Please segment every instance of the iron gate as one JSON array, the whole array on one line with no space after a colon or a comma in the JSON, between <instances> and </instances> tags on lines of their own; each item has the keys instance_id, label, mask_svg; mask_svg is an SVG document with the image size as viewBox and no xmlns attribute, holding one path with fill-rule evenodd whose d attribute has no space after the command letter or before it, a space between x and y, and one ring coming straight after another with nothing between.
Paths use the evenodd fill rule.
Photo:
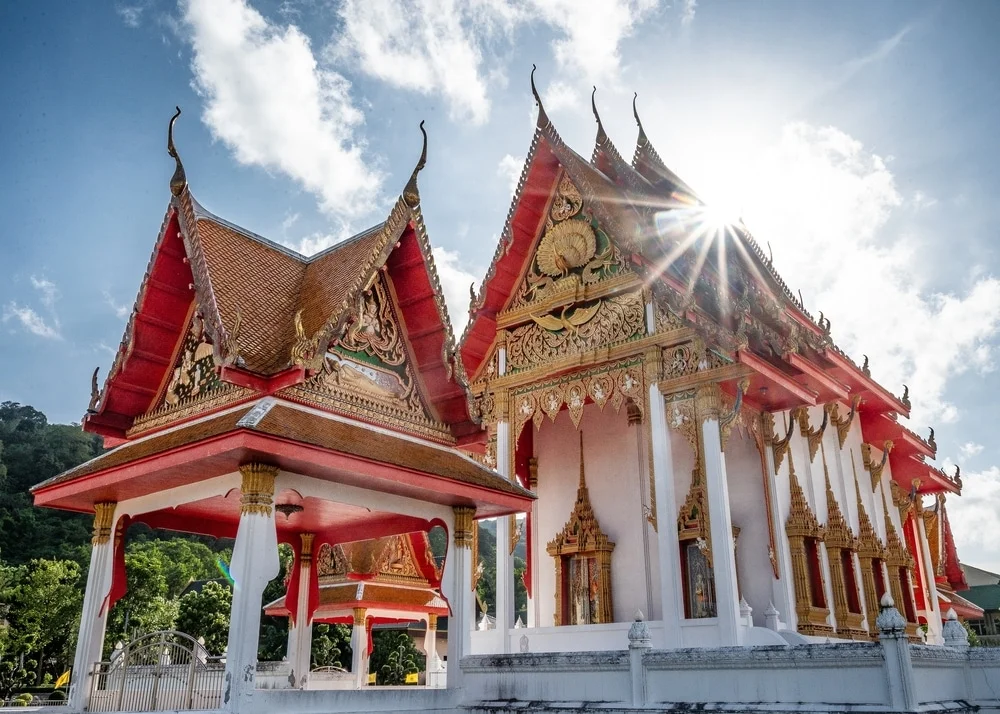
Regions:
<instances>
[{"instance_id":1,"label":"iron gate","mask_svg":"<svg viewBox=\"0 0 1000 714\"><path fill-rule=\"evenodd\" d=\"M115 651L110 660L96 663L93 672L88 710L94 712L139 712L164 710L215 709L220 708L225 666L222 658L209 656L204 646L188 635L174 631L161 631L144 635Z\"/></svg>"}]
</instances>

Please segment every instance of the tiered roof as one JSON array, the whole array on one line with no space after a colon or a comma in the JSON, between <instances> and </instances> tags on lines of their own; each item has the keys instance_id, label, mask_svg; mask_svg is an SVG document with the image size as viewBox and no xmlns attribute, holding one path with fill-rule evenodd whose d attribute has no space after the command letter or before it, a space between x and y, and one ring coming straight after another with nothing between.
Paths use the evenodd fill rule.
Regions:
<instances>
[{"instance_id":1,"label":"tiered roof","mask_svg":"<svg viewBox=\"0 0 1000 714\"><path fill-rule=\"evenodd\" d=\"M861 399L859 411L866 434L880 449L887 438L897 445L891 456L893 477L908 487L918 477L921 492L958 491L959 484L926 461L935 456L935 445L900 425L898 415L909 416L908 393L899 398L873 380L866 363L859 367L833 343L829 321L822 314L815 320L778 274L772 262L742 223L725 228L735 249L725 251L726 265L721 265L717 251L707 251L698 236L706 207L695 191L665 164L647 136L633 101L638 134L631 164L626 163L605 131L592 95L592 107L598 127L590 163L566 145L543 108L532 76L532 90L539 109L535 131L494 258L470 308L470 319L460 342L460 357L473 381L481 380L496 343L498 327L511 322L508 313L545 227L549 203L562 177L567 177L582 195L586 211L614 240L632 267L684 324L694 329L706 343L743 367L752 380L746 397L757 409L774 410Z\"/></svg>"}]
</instances>

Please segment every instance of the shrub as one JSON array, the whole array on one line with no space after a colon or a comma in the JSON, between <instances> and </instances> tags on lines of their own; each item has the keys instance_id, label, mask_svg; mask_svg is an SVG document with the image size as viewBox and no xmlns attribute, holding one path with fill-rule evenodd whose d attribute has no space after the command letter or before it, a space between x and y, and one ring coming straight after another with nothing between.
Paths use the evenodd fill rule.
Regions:
<instances>
[{"instance_id":1,"label":"shrub","mask_svg":"<svg viewBox=\"0 0 1000 714\"><path fill-rule=\"evenodd\" d=\"M29 704L33 701L34 697L31 693L25 692L17 695L16 699L24 701Z\"/></svg>"},{"instance_id":2,"label":"shrub","mask_svg":"<svg viewBox=\"0 0 1000 714\"><path fill-rule=\"evenodd\" d=\"M61 690L56 690L48 697L48 701L66 701L67 697L66 693Z\"/></svg>"}]
</instances>

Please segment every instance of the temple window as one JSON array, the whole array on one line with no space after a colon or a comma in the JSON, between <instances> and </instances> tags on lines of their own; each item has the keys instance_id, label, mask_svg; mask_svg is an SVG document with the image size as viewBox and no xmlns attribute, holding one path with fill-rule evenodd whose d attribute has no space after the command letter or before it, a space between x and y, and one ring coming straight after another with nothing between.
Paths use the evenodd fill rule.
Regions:
<instances>
[{"instance_id":1,"label":"temple window","mask_svg":"<svg viewBox=\"0 0 1000 714\"><path fill-rule=\"evenodd\" d=\"M853 553L848 550L841 550L842 567L844 576L844 582L847 598L848 612L860 615L862 611L853 559Z\"/></svg>"},{"instance_id":2,"label":"temple window","mask_svg":"<svg viewBox=\"0 0 1000 714\"><path fill-rule=\"evenodd\" d=\"M585 478L583 455L583 435L581 431L580 436L580 480L574 509L562 530L547 546L546 550L554 558L556 573L556 609L554 619L556 625L582 625L613 622L613 606L611 584L611 555L615 546L601 530L593 511Z\"/></svg>"},{"instance_id":3,"label":"temple window","mask_svg":"<svg viewBox=\"0 0 1000 714\"><path fill-rule=\"evenodd\" d=\"M875 590L878 602L872 604L872 607L877 610L879 603L885 594L887 589L882 560L877 558L872 560L872 568L875 584Z\"/></svg>"},{"instance_id":4,"label":"temple window","mask_svg":"<svg viewBox=\"0 0 1000 714\"><path fill-rule=\"evenodd\" d=\"M699 458L692 475L692 484L678 518L678 532L685 617L691 619L715 617L717 613L714 575L704 480Z\"/></svg>"},{"instance_id":5,"label":"temple window","mask_svg":"<svg viewBox=\"0 0 1000 714\"><path fill-rule=\"evenodd\" d=\"M825 608L826 604L823 580L822 569L819 552L819 541L815 538L805 538L806 561L809 575L809 581L810 601L814 608Z\"/></svg>"},{"instance_id":6,"label":"temple window","mask_svg":"<svg viewBox=\"0 0 1000 714\"><path fill-rule=\"evenodd\" d=\"M898 575L903 602L902 604L908 624L917 622L917 618L914 606L912 588L910 584L908 569L905 567L898 567Z\"/></svg>"}]
</instances>

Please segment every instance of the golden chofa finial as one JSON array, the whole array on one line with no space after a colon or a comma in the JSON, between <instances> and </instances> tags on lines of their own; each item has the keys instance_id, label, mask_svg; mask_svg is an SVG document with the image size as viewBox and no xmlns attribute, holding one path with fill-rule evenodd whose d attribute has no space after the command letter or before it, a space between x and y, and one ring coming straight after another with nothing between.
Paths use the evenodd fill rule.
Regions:
<instances>
[{"instance_id":1,"label":"golden chofa finial","mask_svg":"<svg viewBox=\"0 0 1000 714\"><path fill-rule=\"evenodd\" d=\"M427 134L424 128L424 120L418 125L423 136L422 150L419 159L403 192L403 198L405 203L412 208L416 207L420 202L417 184L417 177L419 173L424 167L426 163L427 153Z\"/></svg>"},{"instance_id":2,"label":"golden chofa finial","mask_svg":"<svg viewBox=\"0 0 1000 714\"><path fill-rule=\"evenodd\" d=\"M633 99L633 114L638 127L639 134L637 140L637 147L641 147L648 143L648 139L647 138L637 110L637 92L635 92Z\"/></svg>"},{"instance_id":3,"label":"golden chofa finial","mask_svg":"<svg viewBox=\"0 0 1000 714\"><path fill-rule=\"evenodd\" d=\"M542 128L548 126L550 122L546 114L539 94L536 87L534 79L535 72L537 68L533 63L530 78L531 91L538 107L537 127Z\"/></svg>"},{"instance_id":4,"label":"golden chofa finial","mask_svg":"<svg viewBox=\"0 0 1000 714\"><path fill-rule=\"evenodd\" d=\"M181 113L181 109L177 105L176 112L170 120L168 128L168 139L167 150L169 155L175 160L176 166L170 181L170 187L171 193L175 196L179 196L187 184L185 172L173 141L173 130L175 122Z\"/></svg>"}]
</instances>

